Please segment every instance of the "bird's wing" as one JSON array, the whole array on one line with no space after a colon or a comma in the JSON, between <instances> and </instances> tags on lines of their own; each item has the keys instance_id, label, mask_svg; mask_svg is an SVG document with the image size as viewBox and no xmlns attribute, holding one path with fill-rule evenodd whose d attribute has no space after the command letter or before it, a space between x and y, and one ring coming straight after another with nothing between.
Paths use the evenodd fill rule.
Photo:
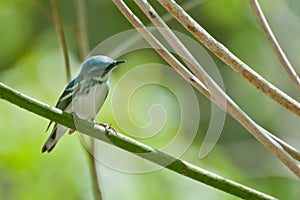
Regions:
<instances>
[{"instance_id":1,"label":"bird's wing","mask_svg":"<svg viewBox=\"0 0 300 200\"><path fill-rule=\"evenodd\" d=\"M69 82L69 83L66 87L61 96L60 96L58 101L55 107L61 109L61 110L65 110L70 103L71 103L73 95L78 91L79 85L78 81L76 81L76 78ZM49 128L52 123L52 121L50 121L46 129L46 133L47 132Z\"/></svg>"}]
</instances>

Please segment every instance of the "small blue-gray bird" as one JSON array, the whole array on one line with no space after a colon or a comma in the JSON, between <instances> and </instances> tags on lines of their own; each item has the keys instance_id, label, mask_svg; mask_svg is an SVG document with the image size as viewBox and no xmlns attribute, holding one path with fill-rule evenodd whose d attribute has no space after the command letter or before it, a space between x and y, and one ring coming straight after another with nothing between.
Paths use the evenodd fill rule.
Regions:
<instances>
[{"instance_id":1,"label":"small blue-gray bird","mask_svg":"<svg viewBox=\"0 0 300 200\"><path fill-rule=\"evenodd\" d=\"M68 84L59 99L55 107L69 113L73 113L77 116L81 118L89 121L93 121L104 102L108 94L109 90L109 77L112 70L119 64L126 62L122 60L114 60L109 57L100 55L98 56L94 56L89 58L83 62L80 73ZM50 152L55 146L58 141L64 134L69 128L56 123L55 124L49 137L42 148L42 152ZM46 131L48 130L52 122L52 120L48 126Z\"/></svg>"}]
</instances>

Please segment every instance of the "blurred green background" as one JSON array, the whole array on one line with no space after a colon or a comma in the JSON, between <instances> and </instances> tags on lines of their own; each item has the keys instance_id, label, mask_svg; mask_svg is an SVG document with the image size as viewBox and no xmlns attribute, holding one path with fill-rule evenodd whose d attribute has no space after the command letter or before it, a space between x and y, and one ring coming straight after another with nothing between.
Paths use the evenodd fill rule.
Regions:
<instances>
[{"instance_id":1,"label":"blurred green background","mask_svg":"<svg viewBox=\"0 0 300 200\"><path fill-rule=\"evenodd\" d=\"M41 199L47 200L58 199L92 199L91 184L87 160L76 134L64 137L51 154L41 154L40 151L43 143L48 135L45 131L48 121L2 100L0 106L0 200ZM66 84L66 78L62 53L53 21L49 1L0 0L0 61L0 81L19 91L53 106ZM198 154L210 120L210 102L196 91L201 113L198 133L193 143L181 158L218 174L282 199L297 199L300 195L298 179L231 117L227 116L222 134L217 144L209 155L200 160ZM299 99L300 95L284 72L258 26L247 1L233 0L208 0L193 7L189 12L208 32L225 45L256 71L294 98ZM165 170L139 174L126 173L111 168L98 162L99 173L104 199L238 199L220 191ZM256 121L294 146L299 147L299 132L300 124L296 116L269 99L217 59L213 58L221 72L227 93ZM299 54L300 48L300 4L298 0L268 0L261 3L267 17L278 39L294 66L300 66ZM132 28L111 1L90 0L85 2L88 42L91 49L104 40L121 32ZM81 63L77 35L77 14L75 1L61 0L58 5L63 22L74 77ZM111 81L113 86L122 75L135 66L151 62L164 63L155 52L144 50L122 56L128 63L115 70ZM100 114L99 121L111 123L116 126L108 103L106 103ZM189 35L174 19L168 23L174 29ZM152 88L142 96L149 101L156 98L152 91L158 88ZM130 6L147 24L148 21L131 1ZM167 91L165 97L176 110L176 105ZM156 3L153 3L161 15L166 11ZM175 116L173 121L167 121L176 127L177 120ZM160 90L160 96L164 94L164 90ZM144 111L138 114L145 116ZM181 0L180 4L188 2ZM144 100L139 96L139 102Z\"/></svg>"}]
</instances>

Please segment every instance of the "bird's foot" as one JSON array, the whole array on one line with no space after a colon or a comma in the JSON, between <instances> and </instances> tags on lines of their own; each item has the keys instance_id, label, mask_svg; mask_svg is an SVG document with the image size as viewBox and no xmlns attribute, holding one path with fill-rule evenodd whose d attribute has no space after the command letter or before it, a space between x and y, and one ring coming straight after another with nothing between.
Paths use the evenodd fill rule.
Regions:
<instances>
[{"instance_id":1,"label":"bird's foot","mask_svg":"<svg viewBox=\"0 0 300 200\"><path fill-rule=\"evenodd\" d=\"M96 123L104 127L105 129L106 134L112 133L111 132L111 131L115 134L117 134L117 132L115 128L113 128L111 124L109 124L103 123L105 124L101 123Z\"/></svg>"},{"instance_id":2,"label":"bird's foot","mask_svg":"<svg viewBox=\"0 0 300 200\"><path fill-rule=\"evenodd\" d=\"M104 126L107 134L111 132L109 131L113 131L114 134L117 134L117 132L115 128L113 128L111 124L107 125L109 124L105 124Z\"/></svg>"},{"instance_id":3,"label":"bird's foot","mask_svg":"<svg viewBox=\"0 0 300 200\"><path fill-rule=\"evenodd\" d=\"M76 120L78 117L76 113L75 112L71 112L71 113L73 120Z\"/></svg>"},{"instance_id":4,"label":"bird's foot","mask_svg":"<svg viewBox=\"0 0 300 200\"><path fill-rule=\"evenodd\" d=\"M74 121L75 124L76 120L78 117L75 112L71 112L72 117ZM68 134L70 135L76 131L77 130L69 129Z\"/></svg>"}]
</instances>

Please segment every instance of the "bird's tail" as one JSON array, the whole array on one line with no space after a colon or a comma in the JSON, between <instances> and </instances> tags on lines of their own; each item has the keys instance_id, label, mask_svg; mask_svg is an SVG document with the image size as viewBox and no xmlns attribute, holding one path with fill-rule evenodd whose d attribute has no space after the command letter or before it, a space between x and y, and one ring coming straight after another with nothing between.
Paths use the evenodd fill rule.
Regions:
<instances>
[{"instance_id":1,"label":"bird's tail","mask_svg":"<svg viewBox=\"0 0 300 200\"><path fill-rule=\"evenodd\" d=\"M49 137L46 141L42 149L42 153L47 152L48 152L48 153L52 151L58 141L63 135L67 130L67 128L61 125L55 124L53 129Z\"/></svg>"}]
</instances>

